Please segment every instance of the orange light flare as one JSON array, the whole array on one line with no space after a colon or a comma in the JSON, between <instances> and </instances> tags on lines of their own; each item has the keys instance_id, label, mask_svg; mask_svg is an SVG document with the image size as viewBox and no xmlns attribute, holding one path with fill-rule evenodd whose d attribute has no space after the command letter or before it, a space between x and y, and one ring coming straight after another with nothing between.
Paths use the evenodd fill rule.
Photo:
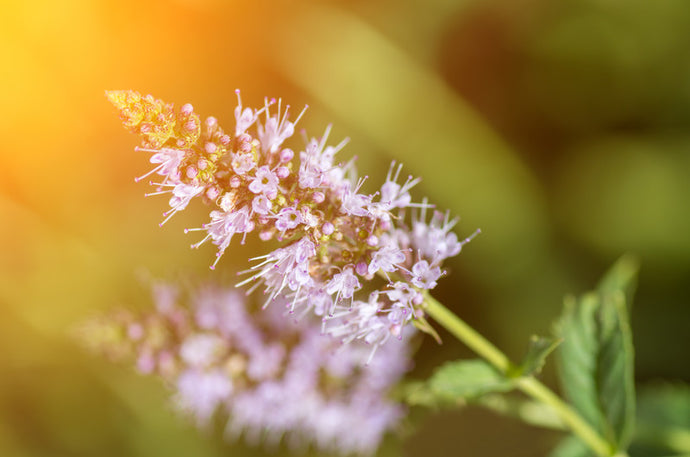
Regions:
<instances>
[{"instance_id":1,"label":"orange light flare","mask_svg":"<svg viewBox=\"0 0 690 457\"><path fill-rule=\"evenodd\" d=\"M179 104L193 102L198 113L217 116L223 125L233 125L234 90L241 87L247 98L275 90L272 74L256 51L258 30L266 12L249 2L161 0L151 2L71 0L60 1L30 0L4 2L0 7L0 193L0 219L2 239L0 265L0 300L20 310L35 306L37 316L42 309L68 310L89 274L112 278L120 267L130 275L140 265L130 259L150 237L162 237L156 224L136 219L139 209L158 222L167 202L143 200L147 187L132 180L151 168L147 156L135 152L136 139L122 129L118 115L103 95L106 90L131 89L156 95ZM20 291L34 287L46 277L60 278L64 296L58 293L52 303L42 302L45 297ZM98 262L98 273L88 272L87 262ZM178 245L181 256L190 254L182 243Z\"/></svg>"}]
</instances>

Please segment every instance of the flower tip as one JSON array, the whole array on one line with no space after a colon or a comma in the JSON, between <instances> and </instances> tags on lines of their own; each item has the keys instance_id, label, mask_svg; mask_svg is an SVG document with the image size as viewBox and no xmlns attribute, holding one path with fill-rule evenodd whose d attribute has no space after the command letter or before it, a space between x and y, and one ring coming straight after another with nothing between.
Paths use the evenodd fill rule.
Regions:
<instances>
[{"instance_id":1,"label":"flower tip","mask_svg":"<svg viewBox=\"0 0 690 457\"><path fill-rule=\"evenodd\" d=\"M125 109L130 102L132 98L140 98L139 94L133 91L129 90L106 90L105 93L107 100L119 110Z\"/></svg>"},{"instance_id":2,"label":"flower tip","mask_svg":"<svg viewBox=\"0 0 690 457\"><path fill-rule=\"evenodd\" d=\"M113 90L105 90L104 93L105 97L112 103L114 104L117 99L118 95L123 91Z\"/></svg>"}]
</instances>

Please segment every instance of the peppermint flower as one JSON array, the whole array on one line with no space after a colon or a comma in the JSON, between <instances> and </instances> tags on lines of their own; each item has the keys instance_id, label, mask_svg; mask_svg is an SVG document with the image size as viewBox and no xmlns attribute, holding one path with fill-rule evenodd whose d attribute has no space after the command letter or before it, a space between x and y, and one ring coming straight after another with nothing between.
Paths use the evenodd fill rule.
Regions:
<instances>
[{"instance_id":1,"label":"peppermint flower","mask_svg":"<svg viewBox=\"0 0 690 457\"><path fill-rule=\"evenodd\" d=\"M182 373L175 384L177 391L175 397L176 407L194 417L198 426L207 426L215 410L223 403L229 399L233 387L232 382L223 371L218 369L206 372L191 368Z\"/></svg>"},{"instance_id":2,"label":"peppermint flower","mask_svg":"<svg viewBox=\"0 0 690 457\"><path fill-rule=\"evenodd\" d=\"M435 287L437 283L435 282L442 276L442 272L439 266L431 266L427 260L421 260L413 265L412 271L413 275L411 281L414 286L425 289L431 289Z\"/></svg>"},{"instance_id":3,"label":"peppermint flower","mask_svg":"<svg viewBox=\"0 0 690 457\"><path fill-rule=\"evenodd\" d=\"M175 180L178 178L177 173L179 173L179 167L184 156L184 151L168 148L162 148L159 150L153 150L137 147L136 150L146 152L153 153L150 159L151 164L160 164L145 174L135 179L135 183L154 173L164 176L166 181L170 176Z\"/></svg>"},{"instance_id":4,"label":"peppermint flower","mask_svg":"<svg viewBox=\"0 0 690 457\"><path fill-rule=\"evenodd\" d=\"M277 193L278 177L268 168L270 167L264 165L258 169L255 176L248 186L249 191L256 194L264 194L269 199L273 199L277 197Z\"/></svg>"},{"instance_id":5,"label":"peppermint flower","mask_svg":"<svg viewBox=\"0 0 690 457\"><path fill-rule=\"evenodd\" d=\"M307 317L287 327L279 307L262 310L248 303L245 297L234 290L208 286L180 294L174 286L166 284L154 287L155 309L139 316L126 311L118 311L88 322L83 333L86 342L96 350L112 358L134 362L140 372L157 376L173 389L171 401L176 409L188 417L199 427L209 427L214 416L224 418L226 435L232 438L242 436L250 443L264 442L299 447L310 443L319 451L349 455L354 454L369 455L375 452L385 434L394 428L404 413L400 405L388 399L387 394L409 367L409 345L407 339L383 347L367 366L362 366L371 353L363 344L340 345L337 341L321 334L320 320ZM282 295L276 301L287 301Z\"/></svg>"},{"instance_id":6,"label":"peppermint flower","mask_svg":"<svg viewBox=\"0 0 690 457\"><path fill-rule=\"evenodd\" d=\"M276 217L275 222L275 226L276 230L284 234L287 231L295 228L304 223L302 216L299 210L294 207L285 207L280 211Z\"/></svg>"},{"instance_id":7,"label":"peppermint flower","mask_svg":"<svg viewBox=\"0 0 690 457\"><path fill-rule=\"evenodd\" d=\"M266 215L270 212L273 205L271 201L263 194L255 197L252 201L252 210L256 213L260 215Z\"/></svg>"},{"instance_id":8,"label":"peppermint flower","mask_svg":"<svg viewBox=\"0 0 690 457\"><path fill-rule=\"evenodd\" d=\"M265 104L266 121L264 125L259 124L258 129L258 137L261 143L263 152L269 152L273 153L277 151L280 146L285 140L293 135L295 125L299 120L306 109L306 107L294 122L290 122L287 118L288 117L289 105L286 109L281 118L280 115L280 109L281 102L279 99L278 104L278 113L272 117L269 113L269 104Z\"/></svg>"},{"instance_id":9,"label":"peppermint flower","mask_svg":"<svg viewBox=\"0 0 690 457\"><path fill-rule=\"evenodd\" d=\"M399 265L405 261L405 255L400 248L394 245L386 245L371 254L371 260L368 267L369 274L373 274L379 271L386 272L393 272L399 269Z\"/></svg>"},{"instance_id":10,"label":"peppermint flower","mask_svg":"<svg viewBox=\"0 0 690 457\"><path fill-rule=\"evenodd\" d=\"M209 206L209 221L189 230L206 232L196 247L209 240L218 247L217 257L211 267L215 267L237 234L242 234L242 241L256 231L261 241L278 241L281 247L252 259L256 263L245 271L247 278L238 285L248 285L250 292L262 286L267 299L264 306L280 301L297 317L313 314L323 318L322 331L347 342L361 340L370 343L372 354L392 337L401 338L411 323L431 331L425 321L423 293L435 287L445 272L442 267L444 260L457 254L474 235L462 241L451 231L458 220L436 210L428 219L427 212L434 207L425 200L414 202L411 193L419 178L401 178L402 166L393 162L378 192L368 193L363 190L367 178L359 178L354 161L338 163L336 157L348 140L329 146L330 125L321 137L308 139L304 145L289 143L304 109L294 121L289 118L289 106L282 110L282 101L266 100L260 109L244 107L238 90L234 135L227 135L212 117L202 122L189 103L178 109L155 98L128 91L112 91L106 95L120 112L124 126L142 137L141 151L153 154L154 172L164 177L156 193L174 193L165 220L197 198Z\"/></svg>"},{"instance_id":11,"label":"peppermint flower","mask_svg":"<svg viewBox=\"0 0 690 457\"><path fill-rule=\"evenodd\" d=\"M347 268L342 272L334 275L330 281L326 285L326 292L331 295L336 295L335 302L338 302L339 298L347 299L352 298L355 291L361 288L361 284L354 273L352 268Z\"/></svg>"}]
</instances>

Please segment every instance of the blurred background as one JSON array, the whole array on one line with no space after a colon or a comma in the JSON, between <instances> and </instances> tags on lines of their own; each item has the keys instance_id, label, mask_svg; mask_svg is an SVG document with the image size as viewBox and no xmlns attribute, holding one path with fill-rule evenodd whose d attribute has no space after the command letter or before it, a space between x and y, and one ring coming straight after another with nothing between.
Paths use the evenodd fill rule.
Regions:
<instances>
[{"instance_id":1,"label":"blurred background","mask_svg":"<svg viewBox=\"0 0 690 457\"><path fill-rule=\"evenodd\" d=\"M516 359L525 351L531 333L548 334L566 293L583 293L623 252L638 254L642 268L632 320L636 350L636 377L640 386L665 380L689 382L690 266L690 3L685 0L417 0L341 0L301 1L179 0L175 1L3 0L0 13L0 456L175 456L280 455L282 450L251 449L223 442L221 433L201 433L171 412L163 386L124 367L111 365L84 351L72 336L74 327L89 316L117 306L146 307L150 302L142 276L165 278L190 272L203 279L224 274L208 272L214 249L188 250L194 238L181 232L206 220L201 207L192 208L159 229L166 198L142 198L149 188L132 180L150 169L146 156L132 151L139 140L123 130L114 109L104 100L105 89L133 89L178 104L191 102L199 114L217 116L222 126L233 126L234 88L241 88L245 104L260 105L264 96L279 97L296 107L311 106L299 126L316 136L332 121L334 143L347 135L352 139L341 157L358 156L360 172L378 182L392 159L403 162L408 173L424 177L414 193L463 218L456 230L464 236L481 227L483 233L447 266L451 271L435 295ZM544 456L560 436L470 408L461 411L432 413L414 410L400 435L387 440L380 455ZM471 354L442 332L443 346L428 338L421 344L411 377L423 378L443 361ZM226 272L242 267L252 250L235 246L220 263ZM545 381L553 385L553 370L546 368Z\"/></svg>"}]
</instances>

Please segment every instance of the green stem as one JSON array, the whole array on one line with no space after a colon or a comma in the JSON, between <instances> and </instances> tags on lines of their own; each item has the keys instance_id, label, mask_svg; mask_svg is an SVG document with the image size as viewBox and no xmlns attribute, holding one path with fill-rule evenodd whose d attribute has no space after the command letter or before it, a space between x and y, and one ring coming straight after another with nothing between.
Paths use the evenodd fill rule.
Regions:
<instances>
[{"instance_id":1,"label":"green stem","mask_svg":"<svg viewBox=\"0 0 690 457\"><path fill-rule=\"evenodd\" d=\"M550 406L563 422L585 443L600 457L609 457L614 455L614 448L605 440L577 413L547 387L531 375L517 379L517 386L520 390L534 399ZM425 295L426 313L458 339L504 374L508 374L514 366L505 354L431 296L427 294Z\"/></svg>"}]
</instances>

